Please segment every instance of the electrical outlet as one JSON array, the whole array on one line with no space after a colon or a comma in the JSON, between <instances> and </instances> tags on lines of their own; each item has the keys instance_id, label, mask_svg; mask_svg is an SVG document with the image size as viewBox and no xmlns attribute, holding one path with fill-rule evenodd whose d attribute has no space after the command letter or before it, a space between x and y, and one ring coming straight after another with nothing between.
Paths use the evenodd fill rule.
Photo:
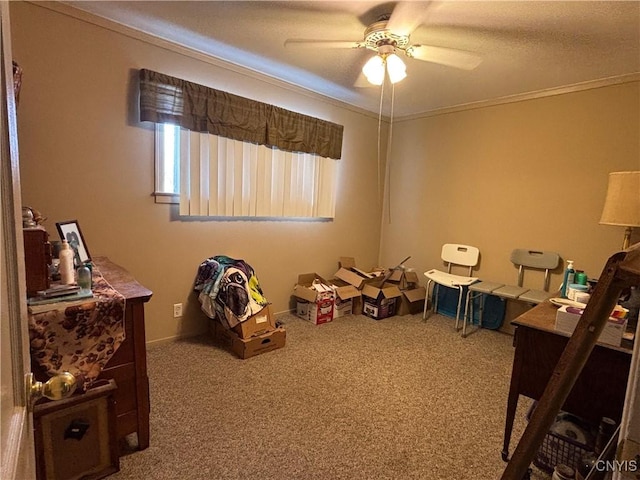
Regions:
<instances>
[{"instance_id":1,"label":"electrical outlet","mask_svg":"<svg viewBox=\"0 0 640 480\"><path fill-rule=\"evenodd\" d=\"M183 313L183 307L182 303L178 303L173 305L173 317L176 318L181 317Z\"/></svg>"}]
</instances>

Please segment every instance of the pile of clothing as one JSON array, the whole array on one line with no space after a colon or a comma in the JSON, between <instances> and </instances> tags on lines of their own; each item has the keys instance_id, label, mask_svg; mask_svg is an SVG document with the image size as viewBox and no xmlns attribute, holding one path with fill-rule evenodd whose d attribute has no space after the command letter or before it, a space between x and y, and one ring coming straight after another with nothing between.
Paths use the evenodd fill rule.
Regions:
<instances>
[{"instance_id":1,"label":"pile of clothing","mask_svg":"<svg viewBox=\"0 0 640 480\"><path fill-rule=\"evenodd\" d=\"M253 268L243 260L238 260L222 255L208 258L200 264L193 288L198 294L202 309L209 318L216 319L230 329L261 311L268 303L263 293Z\"/></svg>"}]
</instances>

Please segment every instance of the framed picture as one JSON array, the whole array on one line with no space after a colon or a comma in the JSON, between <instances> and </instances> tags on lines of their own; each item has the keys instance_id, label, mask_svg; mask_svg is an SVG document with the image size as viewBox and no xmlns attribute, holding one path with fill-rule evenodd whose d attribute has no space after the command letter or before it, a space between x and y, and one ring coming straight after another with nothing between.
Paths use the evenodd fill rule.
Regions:
<instances>
[{"instance_id":1,"label":"framed picture","mask_svg":"<svg viewBox=\"0 0 640 480\"><path fill-rule=\"evenodd\" d=\"M72 220L70 221L61 222L55 223L60 236L61 240L66 240L74 251L75 252L74 261L76 267L92 260L85 242L77 220Z\"/></svg>"}]
</instances>

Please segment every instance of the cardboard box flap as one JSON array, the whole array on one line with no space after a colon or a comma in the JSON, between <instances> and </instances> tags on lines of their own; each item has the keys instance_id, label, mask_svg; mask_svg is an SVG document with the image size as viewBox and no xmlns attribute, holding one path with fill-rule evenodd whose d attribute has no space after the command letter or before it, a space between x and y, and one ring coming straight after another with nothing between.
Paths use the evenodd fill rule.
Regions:
<instances>
[{"instance_id":1,"label":"cardboard box flap","mask_svg":"<svg viewBox=\"0 0 640 480\"><path fill-rule=\"evenodd\" d=\"M413 271L406 271L405 274L405 278L408 283L416 283L416 285L419 281L419 278L417 272Z\"/></svg>"},{"instance_id":2,"label":"cardboard box flap","mask_svg":"<svg viewBox=\"0 0 640 480\"><path fill-rule=\"evenodd\" d=\"M343 268L348 270L356 266L355 259L356 258L350 257L340 257L339 260L339 268Z\"/></svg>"},{"instance_id":3,"label":"cardboard box flap","mask_svg":"<svg viewBox=\"0 0 640 480\"><path fill-rule=\"evenodd\" d=\"M350 285L349 283L341 279L333 277L335 278L331 279L331 284L335 286L336 287L342 287Z\"/></svg>"},{"instance_id":4,"label":"cardboard box flap","mask_svg":"<svg viewBox=\"0 0 640 480\"><path fill-rule=\"evenodd\" d=\"M403 271L399 269L394 269L388 279L388 281L399 282L402 280Z\"/></svg>"},{"instance_id":5,"label":"cardboard box flap","mask_svg":"<svg viewBox=\"0 0 640 480\"><path fill-rule=\"evenodd\" d=\"M398 283L403 287L407 284L417 284L419 281L419 277L415 271L407 271L400 269L395 269L391 274L387 280Z\"/></svg>"},{"instance_id":6,"label":"cardboard box flap","mask_svg":"<svg viewBox=\"0 0 640 480\"><path fill-rule=\"evenodd\" d=\"M344 281L357 288L361 288L362 284L363 285L365 278L352 271L344 268L341 268L336 272L335 277Z\"/></svg>"},{"instance_id":7,"label":"cardboard box flap","mask_svg":"<svg viewBox=\"0 0 640 480\"><path fill-rule=\"evenodd\" d=\"M369 279L379 276L376 272L370 273L357 268L358 267L353 267L350 269L363 277Z\"/></svg>"},{"instance_id":8,"label":"cardboard box flap","mask_svg":"<svg viewBox=\"0 0 640 480\"><path fill-rule=\"evenodd\" d=\"M380 289L369 284L366 284L362 289L362 295L367 297L376 299L380 293Z\"/></svg>"},{"instance_id":9,"label":"cardboard box flap","mask_svg":"<svg viewBox=\"0 0 640 480\"><path fill-rule=\"evenodd\" d=\"M408 301L412 303L415 302L424 300L426 296L426 291L425 287L420 287L415 289L403 291L403 294Z\"/></svg>"},{"instance_id":10,"label":"cardboard box flap","mask_svg":"<svg viewBox=\"0 0 640 480\"><path fill-rule=\"evenodd\" d=\"M362 290L362 295L370 298L377 299L381 295L386 298L390 298L399 297L402 295L401 291L394 285L386 285L381 288L376 287L370 284L366 284Z\"/></svg>"},{"instance_id":11,"label":"cardboard box flap","mask_svg":"<svg viewBox=\"0 0 640 480\"><path fill-rule=\"evenodd\" d=\"M316 273L307 273L305 274L300 274L298 277L298 285L306 286L307 287L311 286L314 280L319 280L324 284L329 285L329 283Z\"/></svg>"},{"instance_id":12,"label":"cardboard box flap","mask_svg":"<svg viewBox=\"0 0 640 480\"><path fill-rule=\"evenodd\" d=\"M384 286L381 290L382 293L385 298L390 298L399 297L403 294L402 293L398 288L397 286L393 285L389 286Z\"/></svg>"},{"instance_id":13,"label":"cardboard box flap","mask_svg":"<svg viewBox=\"0 0 640 480\"><path fill-rule=\"evenodd\" d=\"M360 296L360 291L352 285L347 285L349 286L336 287L336 292L337 296L343 300L346 300Z\"/></svg>"},{"instance_id":14,"label":"cardboard box flap","mask_svg":"<svg viewBox=\"0 0 640 480\"><path fill-rule=\"evenodd\" d=\"M317 292L305 286L301 285L296 285L294 288L293 295L298 298L311 302L315 302L317 296Z\"/></svg>"},{"instance_id":15,"label":"cardboard box flap","mask_svg":"<svg viewBox=\"0 0 640 480\"><path fill-rule=\"evenodd\" d=\"M333 295L331 284L316 273L307 273L298 275L298 283L294 286L293 295L298 298L311 302L315 302L319 295L323 295L329 292ZM313 283L316 280L323 285L314 286Z\"/></svg>"}]
</instances>

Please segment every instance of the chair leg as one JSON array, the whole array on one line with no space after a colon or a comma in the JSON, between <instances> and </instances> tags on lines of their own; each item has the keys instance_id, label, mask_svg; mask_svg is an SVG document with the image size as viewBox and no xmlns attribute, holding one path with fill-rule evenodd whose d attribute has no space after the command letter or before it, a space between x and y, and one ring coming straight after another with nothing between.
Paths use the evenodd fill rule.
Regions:
<instances>
[{"instance_id":1,"label":"chair leg","mask_svg":"<svg viewBox=\"0 0 640 480\"><path fill-rule=\"evenodd\" d=\"M456 314L456 318L455 327L456 331L460 328L458 327L459 323L459 320L463 293L463 289L461 286L457 286L458 291L459 290L457 307ZM463 328L464 330L464 325Z\"/></svg>"},{"instance_id":2,"label":"chair leg","mask_svg":"<svg viewBox=\"0 0 640 480\"><path fill-rule=\"evenodd\" d=\"M474 295L469 289L466 299L465 314L465 323L463 326L463 330L462 335L465 339L467 335L466 332L467 321L473 325L474 321L475 312L474 311L474 299L480 297L479 314L479 318L478 329L482 328L483 317L485 304L486 294L478 292Z\"/></svg>"},{"instance_id":3,"label":"chair leg","mask_svg":"<svg viewBox=\"0 0 640 480\"><path fill-rule=\"evenodd\" d=\"M467 291L465 306L464 319L462 335L463 339L467 337L466 331L467 323L470 319L473 325L474 310L473 303L474 296L471 290Z\"/></svg>"},{"instance_id":4,"label":"chair leg","mask_svg":"<svg viewBox=\"0 0 640 480\"><path fill-rule=\"evenodd\" d=\"M425 301L424 305L423 314L423 321L426 320L427 316L427 312L429 301L429 289L431 284L431 280L428 280L426 287Z\"/></svg>"}]
</instances>

